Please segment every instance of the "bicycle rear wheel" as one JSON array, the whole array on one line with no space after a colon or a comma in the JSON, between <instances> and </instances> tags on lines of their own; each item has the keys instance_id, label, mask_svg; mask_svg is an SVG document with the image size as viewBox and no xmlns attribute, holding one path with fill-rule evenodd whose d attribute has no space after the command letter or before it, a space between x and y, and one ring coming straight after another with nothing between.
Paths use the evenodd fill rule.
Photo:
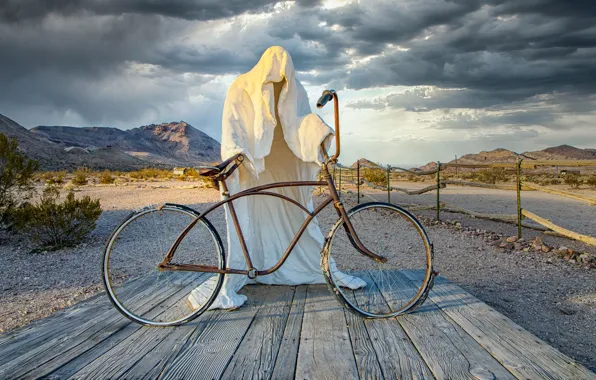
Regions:
<instances>
[{"instance_id":1,"label":"bicycle rear wheel","mask_svg":"<svg viewBox=\"0 0 596 380\"><path fill-rule=\"evenodd\" d=\"M413 215L397 206L379 202L372 202L356 206L348 212L348 217L360 241L368 250L388 260L380 263L357 249L352 236L347 230L344 220L340 218L332 228L326 242L322 256L322 267L327 282L332 292L344 307L357 314L369 318L377 318L392 317L412 311L424 302L433 283L434 275L432 266L433 254L433 247L423 227ZM416 271L424 273L424 281L420 284L415 284L406 277L407 271ZM351 289L348 275L363 279L366 285L359 289Z\"/></svg>"},{"instance_id":2,"label":"bicycle rear wheel","mask_svg":"<svg viewBox=\"0 0 596 380\"><path fill-rule=\"evenodd\" d=\"M173 204L166 204L160 207L150 206L131 214L113 233L106 245L103 262L103 278L107 293L114 306L125 316L135 322L151 326L169 326L178 325L191 320L205 311L217 295L223 281L223 274L185 271L159 270L158 266L186 227L199 218L199 214L187 207ZM180 243L169 263L174 264L196 264L221 268L225 268L225 260L220 237L208 220L200 218ZM205 302L198 307L189 304L188 298L192 290L200 286L203 293Z\"/></svg>"}]
</instances>

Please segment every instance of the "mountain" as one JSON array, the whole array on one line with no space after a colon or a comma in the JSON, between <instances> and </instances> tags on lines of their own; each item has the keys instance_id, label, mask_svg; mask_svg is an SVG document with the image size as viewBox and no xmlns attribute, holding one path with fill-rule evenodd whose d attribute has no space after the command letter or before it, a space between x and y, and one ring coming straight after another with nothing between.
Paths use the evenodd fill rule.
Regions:
<instances>
[{"instance_id":1,"label":"mountain","mask_svg":"<svg viewBox=\"0 0 596 380\"><path fill-rule=\"evenodd\" d=\"M524 160L596 160L596 149L582 149L567 145L547 148L539 151L531 151L520 154ZM516 153L507 149L500 148L490 151L484 151L474 154L467 154L457 159L457 164L479 164L502 163L512 163L516 162ZM428 170L432 169L436 166L435 162L431 162L419 168L422 170ZM456 163L456 160L453 160L448 163Z\"/></svg>"},{"instance_id":2,"label":"mountain","mask_svg":"<svg viewBox=\"0 0 596 380\"><path fill-rule=\"evenodd\" d=\"M357 168L359 162L361 167L379 167L379 165L365 158L362 158L358 160L351 165L352 168Z\"/></svg>"},{"instance_id":3,"label":"mountain","mask_svg":"<svg viewBox=\"0 0 596 380\"><path fill-rule=\"evenodd\" d=\"M567 145L560 145L562 146L553 147L542 150L543 151L528 152L524 154L525 156L540 160L582 160L586 159L591 160L596 160L596 149L582 149Z\"/></svg>"},{"instance_id":4,"label":"mountain","mask_svg":"<svg viewBox=\"0 0 596 380\"><path fill-rule=\"evenodd\" d=\"M85 128L61 126L41 126L33 128L32 132L57 144L64 148L75 147L93 150L107 147L119 150L129 155L154 164L173 166L191 166L200 163L219 161L220 144L209 136L187 123L182 121L169 123L153 124L129 130L122 130L115 128L107 128L93 127Z\"/></svg>"},{"instance_id":5,"label":"mountain","mask_svg":"<svg viewBox=\"0 0 596 380\"><path fill-rule=\"evenodd\" d=\"M160 167L189 166L219 160L219 143L202 132L184 122L177 122L145 126L125 131L115 128L82 128L62 126L41 126L28 130L9 118L0 114L0 132L17 139L21 150L30 157L39 161L42 170L70 170L84 165L92 169L134 170L146 167Z\"/></svg>"}]
</instances>

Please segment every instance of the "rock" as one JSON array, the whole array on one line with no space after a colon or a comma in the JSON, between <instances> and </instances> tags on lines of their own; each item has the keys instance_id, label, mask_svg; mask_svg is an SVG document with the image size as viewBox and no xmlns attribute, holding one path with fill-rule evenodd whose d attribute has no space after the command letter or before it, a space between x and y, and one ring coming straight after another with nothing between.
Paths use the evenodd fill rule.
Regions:
<instances>
[{"instance_id":1,"label":"rock","mask_svg":"<svg viewBox=\"0 0 596 380\"><path fill-rule=\"evenodd\" d=\"M571 308L566 306L559 306L559 310L562 314L569 315L573 315L577 313L577 310Z\"/></svg>"},{"instance_id":2,"label":"rock","mask_svg":"<svg viewBox=\"0 0 596 380\"><path fill-rule=\"evenodd\" d=\"M501 242L503 243L499 244L499 248L503 248L509 250L513 249L514 247L515 246L511 243L507 242Z\"/></svg>"},{"instance_id":3,"label":"rock","mask_svg":"<svg viewBox=\"0 0 596 380\"><path fill-rule=\"evenodd\" d=\"M553 262L552 258L548 258L546 262L549 264L553 264Z\"/></svg>"},{"instance_id":4,"label":"rock","mask_svg":"<svg viewBox=\"0 0 596 380\"><path fill-rule=\"evenodd\" d=\"M509 237L505 240L508 242L513 243L517 241L518 240L517 236L513 236Z\"/></svg>"},{"instance_id":5,"label":"rock","mask_svg":"<svg viewBox=\"0 0 596 380\"><path fill-rule=\"evenodd\" d=\"M514 249L518 251L522 250L523 249L523 245L517 242L515 242L514 244L513 242Z\"/></svg>"},{"instance_id":6,"label":"rock","mask_svg":"<svg viewBox=\"0 0 596 380\"><path fill-rule=\"evenodd\" d=\"M532 243L533 246L535 250L540 250L543 244L541 239L540 237L536 237Z\"/></svg>"},{"instance_id":7,"label":"rock","mask_svg":"<svg viewBox=\"0 0 596 380\"><path fill-rule=\"evenodd\" d=\"M455 225L456 227L461 228L462 226L460 222L456 222Z\"/></svg>"},{"instance_id":8,"label":"rock","mask_svg":"<svg viewBox=\"0 0 596 380\"><path fill-rule=\"evenodd\" d=\"M541 249L542 252L547 253L551 251L551 248L545 245L542 245L540 249Z\"/></svg>"},{"instance_id":9,"label":"rock","mask_svg":"<svg viewBox=\"0 0 596 380\"><path fill-rule=\"evenodd\" d=\"M523 247L523 252L529 252L530 248L528 247L524 248Z\"/></svg>"}]
</instances>

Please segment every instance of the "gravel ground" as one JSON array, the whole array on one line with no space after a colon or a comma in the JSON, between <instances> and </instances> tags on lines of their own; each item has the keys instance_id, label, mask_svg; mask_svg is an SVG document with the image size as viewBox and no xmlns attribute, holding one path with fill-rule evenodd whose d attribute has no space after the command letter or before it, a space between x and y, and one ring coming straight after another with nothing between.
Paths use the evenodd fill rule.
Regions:
<instances>
[{"instance_id":1,"label":"gravel ground","mask_svg":"<svg viewBox=\"0 0 596 380\"><path fill-rule=\"evenodd\" d=\"M476 232L488 230L507 236L515 234L515 226L469 218L458 214L443 214L441 218L460 221L464 228L456 229L451 225L427 223L427 230L436 247L436 266L442 274L539 337L590 368L596 371L596 333L593 326L596 315L596 270L569 263L547 254L515 252L502 252L489 241L485 234ZM77 194L100 198L104 212L92 237L87 243L78 247L54 252L29 254L31 247L25 242L12 237L0 236L0 258L3 262L0 280L0 333L12 330L91 296L102 290L100 274L100 260L104 243L112 231L130 211L148 204L167 202L187 204L202 209L219 198L217 191L191 187L196 183L166 182L129 184L125 186L84 186ZM537 192L523 193L524 206L542 216L576 231L594 235L596 220L590 213L596 211L583 203ZM443 200L478 212L515 213L515 200L510 192L452 187L443 191ZM391 201L401 203L431 203L435 201L434 194L412 197L393 193ZM542 239L553 247L562 245L579 250L591 250L583 244L549 236ZM329 206L320 217L321 229L325 235L337 216ZM223 237L223 218L220 212L212 221ZM366 190L374 197L386 201L386 194ZM533 237L537 233L524 229L524 237ZM428 219L433 212L424 212L419 215ZM403 186L411 188L421 185L409 183ZM355 202L346 200L347 207Z\"/></svg>"}]
</instances>

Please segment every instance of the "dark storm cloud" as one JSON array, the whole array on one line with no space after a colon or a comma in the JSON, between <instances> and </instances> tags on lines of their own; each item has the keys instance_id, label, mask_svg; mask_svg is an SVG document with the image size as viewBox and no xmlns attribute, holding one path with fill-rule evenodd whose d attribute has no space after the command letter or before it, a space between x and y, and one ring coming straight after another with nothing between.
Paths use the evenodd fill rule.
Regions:
<instances>
[{"instance_id":1,"label":"dark storm cloud","mask_svg":"<svg viewBox=\"0 0 596 380\"><path fill-rule=\"evenodd\" d=\"M393 86L416 86L405 93L353 103L351 107L377 109L394 108L418 112L456 109L476 109L478 114L439 120L440 129L459 122L464 126L503 124L548 125L559 127L560 113L591 112L596 102L592 96L596 91L596 1L521 0L459 0L361 1L330 9L322 8L320 0L306 0L276 5L273 0L155 0L151 1L131 0L6 0L0 3L0 51L6 59L0 59L0 112L9 107L41 106L74 111L88 121L123 119L127 113L139 113L144 108L157 108L168 99L185 99L191 86L200 86L219 75L240 73L250 69L267 46L282 45L290 51L300 78L309 84L354 89ZM553 116L540 118L533 108L537 103L546 104L542 112ZM526 114L511 105L533 109ZM194 75L188 83L183 83L188 72ZM208 29L219 24L225 25L220 29ZM506 117L488 113L501 111ZM244 14L253 14L247 22Z\"/></svg>"},{"instance_id":2,"label":"dark storm cloud","mask_svg":"<svg viewBox=\"0 0 596 380\"><path fill-rule=\"evenodd\" d=\"M35 0L6 0L0 9L0 20L11 22L19 22L42 19L50 14L55 14L71 16L83 13L89 13L100 15L142 14L159 15L190 20L212 20L230 17L249 12L257 12L265 10L269 5L276 4L276 0L155 0L151 1L139 0L47 0L43 1Z\"/></svg>"}]
</instances>

